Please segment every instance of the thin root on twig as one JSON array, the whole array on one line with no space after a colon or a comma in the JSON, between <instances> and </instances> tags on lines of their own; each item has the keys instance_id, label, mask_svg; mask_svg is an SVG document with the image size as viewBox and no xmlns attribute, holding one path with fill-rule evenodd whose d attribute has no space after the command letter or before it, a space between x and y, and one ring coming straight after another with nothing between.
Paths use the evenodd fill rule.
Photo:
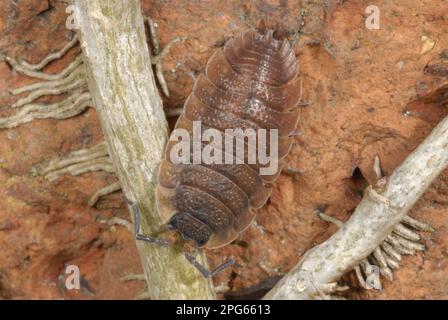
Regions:
<instances>
[{"instance_id":1,"label":"thin root on twig","mask_svg":"<svg viewBox=\"0 0 448 320\"><path fill-rule=\"evenodd\" d=\"M104 171L110 173L114 173L113 165L109 157L107 146L105 142L103 142L93 147L74 151L63 157L58 157L34 167L34 171L43 176L48 180L53 181L66 174L70 174L74 176L89 172L100 171ZM121 189L121 184L117 181L95 192L90 198L88 202L89 207L90 206L94 207L100 198L117 191Z\"/></svg>"},{"instance_id":2,"label":"thin root on twig","mask_svg":"<svg viewBox=\"0 0 448 320\"><path fill-rule=\"evenodd\" d=\"M129 274L120 278L120 281L124 282L135 281L143 281L146 285L146 276L143 274ZM134 298L136 300L147 300L151 299L151 296L147 288L147 286L143 291Z\"/></svg>"},{"instance_id":3,"label":"thin root on twig","mask_svg":"<svg viewBox=\"0 0 448 320\"><path fill-rule=\"evenodd\" d=\"M87 85L85 68L81 53L66 67L58 73L50 74L42 71L48 64L64 56L78 44L78 38L76 34L61 50L48 55L39 62L35 64L1 54L0 58L5 61L17 72L42 81L8 91L13 96L26 94L10 106L19 110L9 117L0 118L0 128L12 128L22 124L30 122L36 119L67 119L80 114L89 107L93 107L93 102ZM112 163L109 157L106 143L102 143L92 148L75 151L65 157L53 159L44 168L35 168L39 174L52 181L65 174L78 175L89 172L96 171L114 172ZM99 190L89 199L88 204L93 207L101 197L119 190L121 185L117 182ZM51 103L36 103L37 99L46 96L57 96L62 94L67 95L59 101Z\"/></svg>"},{"instance_id":4,"label":"thin root on twig","mask_svg":"<svg viewBox=\"0 0 448 320\"><path fill-rule=\"evenodd\" d=\"M57 179L61 176L68 173L72 175L79 175L88 172L97 171L114 172L111 161L108 154L107 145L103 142L91 148L84 149L75 151L64 157L60 157L53 159L45 166L43 168L38 166L35 168L39 174L44 176L48 180L53 181Z\"/></svg>"},{"instance_id":5,"label":"thin root on twig","mask_svg":"<svg viewBox=\"0 0 448 320\"><path fill-rule=\"evenodd\" d=\"M146 17L146 19L149 29L151 43L153 50L153 54L155 54L151 57L151 61L155 66L155 73L162 90L166 97L170 96L169 90L163 73L163 60L169 52L174 44L185 41L187 38L184 36L178 36L173 39L161 50L159 44L156 32L156 25L150 17Z\"/></svg>"},{"instance_id":6,"label":"thin root on twig","mask_svg":"<svg viewBox=\"0 0 448 320\"><path fill-rule=\"evenodd\" d=\"M13 96L27 93L27 95L19 99L11 105L11 108L19 108L19 111L9 117L0 118L0 128L12 128L31 121L35 119L44 119L48 118L61 119L71 118L81 113L89 107L94 106L87 87L85 70L82 60L82 56L78 55L67 67L58 73L50 74L44 72L41 70L51 62L62 57L79 42L76 36L59 51L48 55L39 63L33 64L4 55L1 56L2 60L6 61L12 68L18 72L33 78L44 80L8 91ZM57 96L63 94L68 94L68 96L57 102L48 104L35 103L36 100L45 96Z\"/></svg>"},{"instance_id":7,"label":"thin root on twig","mask_svg":"<svg viewBox=\"0 0 448 320\"><path fill-rule=\"evenodd\" d=\"M360 264L354 268L356 276L361 286L366 289L374 289L381 290L382 286L381 281L379 276L382 275L392 282L393 278L393 270L398 268L403 255L413 255L418 251L425 251L425 246L420 242L421 238L418 232L434 232L433 228L426 224L416 220L406 215L395 227L392 231L378 247L366 259L362 260ZM317 210L317 215L323 220L334 224L341 228L344 223L333 217L327 215ZM381 170L379 157L376 156L374 162L374 171L376 174L381 187L384 183Z\"/></svg>"},{"instance_id":8,"label":"thin root on twig","mask_svg":"<svg viewBox=\"0 0 448 320\"><path fill-rule=\"evenodd\" d=\"M113 217L109 219L102 219L98 221L98 222L102 224L106 224L109 226L114 227L118 225L119 226L121 226L125 228L132 233L134 232L134 228L133 223L125 219L118 217Z\"/></svg>"},{"instance_id":9,"label":"thin root on twig","mask_svg":"<svg viewBox=\"0 0 448 320\"><path fill-rule=\"evenodd\" d=\"M76 34L75 34L72 39L72 40L67 43L61 50L54 53L52 53L46 56L43 60L36 64L31 64L25 61L21 60L17 61L17 64L29 70L41 70L45 67L50 63L55 60L62 58L67 52L78 44L78 38Z\"/></svg>"},{"instance_id":10,"label":"thin root on twig","mask_svg":"<svg viewBox=\"0 0 448 320\"><path fill-rule=\"evenodd\" d=\"M100 189L89 199L88 204L89 206L94 207L100 198L117 191L121 190L121 186L119 182L115 182L101 189Z\"/></svg>"},{"instance_id":11,"label":"thin root on twig","mask_svg":"<svg viewBox=\"0 0 448 320\"><path fill-rule=\"evenodd\" d=\"M146 279L146 278L144 274L131 274L124 276L120 278L120 281L124 282L133 281L145 281Z\"/></svg>"},{"instance_id":12,"label":"thin root on twig","mask_svg":"<svg viewBox=\"0 0 448 320\"><path fill-rule=\"evenodd\" d=\"M52 104L36 104L30 103L23 107L13 115L5 118L0 118L0 128L12 128L25 123L30 122L36 119L46 119L50 118L57 119L64 119L76 116L92 105L92 101L89 92L75 91L74 93L63 100Z\"/></svg>"}]
</instances>

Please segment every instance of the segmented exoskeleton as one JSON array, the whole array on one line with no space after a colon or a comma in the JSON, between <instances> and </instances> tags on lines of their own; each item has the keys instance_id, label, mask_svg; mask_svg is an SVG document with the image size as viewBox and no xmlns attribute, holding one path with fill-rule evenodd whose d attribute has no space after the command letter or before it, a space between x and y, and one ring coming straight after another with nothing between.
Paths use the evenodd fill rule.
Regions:
<instances>
[{"instance_id":1,"label":"segmented exoskeleton","mask_svg":"<svg viewBox=\"0 0 448 320\"><path fill-rule=\"evenodd\" d=\"M271 192L272 184L279 175L285 159L291 148L292 134L296 128L300 111L298 104L301 95L301 91L298 66L294 52L288 40L280 38L275 31L263 29L245 31L229 42L212 56L206 66L205 72L197 78L192 92L185 103L184 111L177 121L175 129L185 129L192 135L194 121L200 121L202 131L212 128L224 133L226 129L257 129L278 130L278 158L277 169L273 174L261 175L259 169L264 166L260 162L239 164L174 164L169 155L177 141L168 142L164 159L159 168L158 185L156 189L156 198L159 212L168 229L180 234L184 240L193 240L196 247L217 248L225 245L237 238L239 234L249 226L254 219L256 210L265 204ZM222 144L222 153L230 153ZM237 158L235 148L230 156ZM202 142L201 150L208 144ZM249 141L244 141L245 147Z\"/></svg>"}]
</instances>

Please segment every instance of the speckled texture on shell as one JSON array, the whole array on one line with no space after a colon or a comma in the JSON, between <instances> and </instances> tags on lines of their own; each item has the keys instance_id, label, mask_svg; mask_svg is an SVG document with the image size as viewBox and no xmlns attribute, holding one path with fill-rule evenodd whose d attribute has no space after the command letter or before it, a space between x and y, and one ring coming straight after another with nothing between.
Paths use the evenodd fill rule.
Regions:
<instances>
[{"instance_id":1,"label":"speckled texture on shell","mask_svg":"<svg viewBox=\"0 0 448 320\"><path fill-rule=\"evenodd\" d=\"M170 153L177 140L170 141L166 148L165 158L159 168L159 182L156 193L159 211L165 222L178 231L186 238L195 240L200 246L205 245L209 248L220 247L234 240L253 220L256 210L265 204L271 192L271 185L278 176L284 163L284 159L290 151L292 142L291 134L296 128L300 111L297 105L300 98L300 85L296 57L287 39L276 39L272 30L263 31L248 30L229 42L211 57L203 73L197 78L192 92L186 101L184 109L176 124L176 129L186 129L189 133L192 142L193 121L201 121L202 130L213 128L223 133L227 129L278 129L278 168L272 175L260 175L260 168L266 166L260 163L248 164L246 153L244 164L173 164L170 159ZM237 158L235 148L231 156ZM247 151L247 140L244 145ZM202 148L207 145L203 141Z\"/></svg>"}]
</instances>

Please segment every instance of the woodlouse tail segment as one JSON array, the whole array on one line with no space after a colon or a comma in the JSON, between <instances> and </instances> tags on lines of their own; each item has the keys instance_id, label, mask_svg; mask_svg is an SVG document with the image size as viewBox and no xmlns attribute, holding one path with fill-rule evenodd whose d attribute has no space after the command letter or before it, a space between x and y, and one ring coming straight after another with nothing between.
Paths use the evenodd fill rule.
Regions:
<instances>
[{"instance_id":1,"label":"woodlouse tail segment","mask_svg":"<svg viewBox=\"0 0 448 320\"><path fill-rule=\"evenodd\" d=\"M149 235L145 235L140 233L140 219L141 215L140 210L137 203L131 201L126 197L125 196L126 201L131 208L134 218L134 226L135 236L137 240L145 241L148 242L163 246L168 246L172 245L172 241L156 237Z\"/></svg>"},{"instance_id":2,"label":"woodlouse tail segment","mask_svg":"<svg viewBox=\"0 0 448 320\"><path fill-rule=\"evenodd\" d=\"M264 19L260 19L257 24L256 28L259 33L262 34L266 33L267 29L265 20Z\"/></svg>"},{"instance_id":3,"label":"woodlouse tail segment","mask_svg":"<svg viewBox=\"0 0 448 320\"><path fill-rule=\"evenodd\" d=\"M210 271L203 266L197 261L195 256L189 253L185 253L185 257L203 276L207 278L210 278L236 263L234 259L230 259L225 262L214 269Z\"/></svg>"},{"instance_id":4,"label":"woodlouse tail segment","mask_svg":"<svg viewBox=\"0 0 448 320\"><path fill-rule=\"evenodd\" d=\"M273 35L274 37L274 39L282 41L281 40L287 39L287 30L283 29L278 29L276 30L275 30Z\"/></svg>"},{"instance_id":5,"label":"woodlouse tail segment","mask_svg":"<svg viewBox=\"0 0 448 320\"><path fill-rule=\"evenodd\" d=\"M289 32L281 23L275 23L273 26L272 24L268 25L265 19L260 19L257 24L256 29L259 34L264 35L269 31L273 32L272 33L272 35L275 40L286 40Z\"/></svg>"}]
</instances>

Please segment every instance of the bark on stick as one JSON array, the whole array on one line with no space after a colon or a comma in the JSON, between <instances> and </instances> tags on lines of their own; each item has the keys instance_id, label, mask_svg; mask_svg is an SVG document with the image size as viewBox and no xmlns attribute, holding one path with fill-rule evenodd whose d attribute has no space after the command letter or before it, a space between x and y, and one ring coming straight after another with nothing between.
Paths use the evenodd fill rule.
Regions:
<instances>
[{"instance_id":1,"label":"bark on stick","mask_svg":"<svg viewBox=\"0 0 448 320\"><path fill-rule=\"evenodd\" d=\"M151 233L162 223L155 208L154 197L154 188L157 170L167 138L167 124L161 102L154 79L145 34L144 22L139 0L76 0L75 5L81 45L88 76L88 83L106 140L115 171L125 194L138 203L142 212L142 232ZM170 248L166 248L139 242L137 244L151 299L214 299L215 295L211 281L204 278L187 262L182 253ZM199 262L206 264L205 258L201 255Z\"/></svg>"}]
</instances>

